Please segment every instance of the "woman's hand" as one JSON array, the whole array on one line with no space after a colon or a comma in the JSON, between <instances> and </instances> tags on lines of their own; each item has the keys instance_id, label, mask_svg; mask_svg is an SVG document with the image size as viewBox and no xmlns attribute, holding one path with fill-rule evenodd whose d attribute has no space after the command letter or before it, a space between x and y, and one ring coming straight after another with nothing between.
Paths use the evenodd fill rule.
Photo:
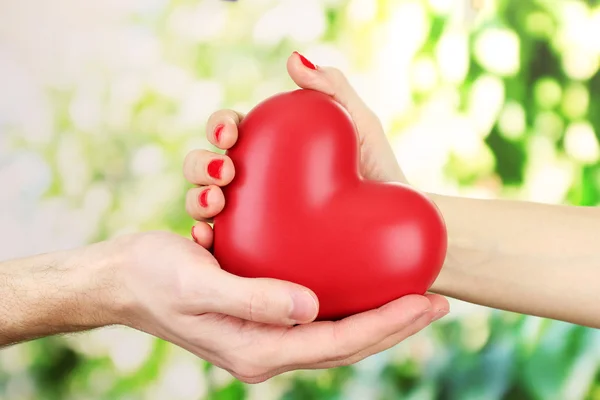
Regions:
<instances>
[{"instance_id":1,"label":"woman's hand","mask_svg":"<svg viewBox=\"0 0 600 400\"><path fill-rule=\"evenodd\" d=\"M348 111L357 128L360 142L360 166L363 177L375 181L408 183L398 163L383 129L381 122L374 112L369 109L350 84L342 72L335 68L315 66L298 53L294 53L288 60L287 65L288 72L293 81L301 88L319 91L331 96Z\"/></svg>"},{"instance_id":2,"label":"woman's hand","mask_svg":"<svg viewBox=\"0 0 600 400\"><path fill-rule=\"evenodd\" d=\"M317 67L296 52L289 57L287 64L288 73L294 82L302 88L316 90L331 96L348 111L358 130L360 146L360 172L367 179L378 181L408 183L397 161L378 117L368 108L349 83L343 73L332 67ZM235 175L235 167L228 156L204 150L196 150L189 153L184 164L184 175L189 182L198 186L187 193L186 208L191 217L200 222L191 231L196 242L207 248L212 246L212 229L207 223L222 210L225 204L225 199L220 188L231 182ZM211 116L207 124L207 138L211 143L224 151L235 145L238 137L238 126L245 115L231 110L221 110Z\"/></svg>"}]
</instances>

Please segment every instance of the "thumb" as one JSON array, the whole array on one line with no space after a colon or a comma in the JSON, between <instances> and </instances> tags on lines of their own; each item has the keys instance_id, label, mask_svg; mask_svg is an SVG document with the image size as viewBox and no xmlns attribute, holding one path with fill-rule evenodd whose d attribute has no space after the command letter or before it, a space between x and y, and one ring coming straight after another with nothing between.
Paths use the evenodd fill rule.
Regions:
<instances>
[{"instance_id":1,"label":"thumb","mask_svg":"<svg viewBox=\"0 0 600 400\"><path fill-rule=\"evenodd\" d=\"M303 56L295 52L288 58L287 65L288 73L293 81L301 88L315 90L331 96L348 111L356 125L357 129L362 137L370 132L377 131L383 132L380 121L373 111L367 106L350 84L344 74L336 68L323 66L315 66Z\"/></svg>"},{"instance_id":2,"label":"thumb","mask_svg":"<svg viewBox=\"0 0 600 400\"><path fill-rule=\"evenodd\" d=\"M345 108L354 122L361 142L361 149L365 150L361 156L361 164L369 171L367 176L371 179L387 181L392 180L397 180L401 182L406 182L406 178L398 165L392 148L384 132L382 124L377 116L364 102L340 70L330 67L315 66L299 53L295 52L288 58L287 65L288 73L294 82L301 88L319 91L328 95ZM380 172L383 164L385 172ZM392 170L392 175L388 172Z\"/></svg>"},{"instance_id":3,"label":"thumb","mask_svg":"<svg viewBox=\"0 0 600 400\"><path fill-rule=\"evenodd\" d=\"M242 278L219 269L214 270L215 275L210 277L210 291L212 295L208 303L203 307L206 311L229 315L251 321L270 324L289 325L312 322L317 316L319 307L317 296L310 290L302 286L286 281L264 278Z\"/></svg>"}]
</instances>

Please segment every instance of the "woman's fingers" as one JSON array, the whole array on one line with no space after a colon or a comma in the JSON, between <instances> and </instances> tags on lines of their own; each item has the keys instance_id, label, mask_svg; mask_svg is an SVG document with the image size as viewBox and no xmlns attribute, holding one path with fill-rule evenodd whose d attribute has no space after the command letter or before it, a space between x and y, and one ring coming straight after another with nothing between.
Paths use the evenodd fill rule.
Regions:
<instances>
[{"instance_id":1,"label":"woman's fingers","mask_svg":"<svg viewBox=\"0 0 600 400\"><path fill-rule=\"evenodd\" d=\"M206 150L192 150L185 158L183 170L185 179L192 183L198 185L214 185L223 186L228 184L233 180L235 173L235 169L232 161L228 156L214 153Z\"/></svg>"},{"instance_id":2,"label":"woman's fingers","mask_svg":"<svg viewBox=\"0 0 600 400\"><path fill-rule=\"evenodd\" d=\"M243 114L237 112L232 110L221 110L212 114L209 118L207 125L207 137L210 143L211 143L219 149L226 150L230 148L236 143L238 136L238 131L237 127L243 118Z\"/></svg>"},{"instance_id":3,"label":"woman's fingers","mask_svg":"<svg viewBox=\"0 0 600 400\"><path fill-rule=\"evenodd\" d=\"M213 185L209 186L203 186L191 189L187 192L186 199L186 211L191 217L198 221L208 221L222 211L226 202L222 191L217 185Z\"/></svg>"},{"instance_id":4,"label":"woman's fingers","mask_svg":"<svg viewBox=\"0 0 600 400\"><path fill-rule=\"evenodd\" d=\"M299 87L306 89L310 89L322 92L331 96L347 110L356 124L361 138L376 131L378 135L383 135L383 129L379 120L373 112L364 102L351 85L346 77L341 71L336 68L324 66L320 66L315 69L308 67L304 60L303 56L296 53L290 56L287 62L287 67L289 75Z\"/></svg>"},{"instance_id":5,"label":"woman's fingers","mask_svg":"<svg viewBox=\"0 0 600 400\"><path fill-rule=\"evenodd\" d=\"M213 243L213 239L214 235L212 227L208 223L204 222L198 222L192 227L191 232L192 239L198 244L206 249L210 249Z\"/></svg>"},{"instance_id":6,"label":"woman's fingers","mask_svg":"<svg viewBox=\"0 0 600 400\"><path fill-rule=\"evenodd\" d=\"M319 91L332 97L347 110L355 124L361 139L361 147L363 151L361 157L361 164L368 179L380 181L394 181L407 182L404 174L397 163L392 147L387 139L381 123L376 114L369 108L351 85L345 75L338 69L325 66L311 67L311 62L307 63L305 58L296 52L288 58L287 67L289 75L299 87Z\"/></svg>"},{"instance_id":7,"label":"woman's fingers","mask_svg":"<svg viewBox=\"0 0 600 400\"><path fill-rule=\"evenodd\" d=\"M199 221L209 221L223 209L225 202L224 196L219 186L224 186L230 183L235 175L235 169L232 160L226 155L219 154L205 150L193 150L186 157L184 162L183 173L186 180L200 187L189 190L186 197L186 210L191 217ZM207 124L207 137L210 143L223 150L231 148L237 140L238 136L237 126L241 122L243 115L232 110L220 110L211 115ZM208 224L201 222L192 228L191 234L194 241L206 248L211 248L213 239L213 230Z\"/></svg>"}]
</instances>

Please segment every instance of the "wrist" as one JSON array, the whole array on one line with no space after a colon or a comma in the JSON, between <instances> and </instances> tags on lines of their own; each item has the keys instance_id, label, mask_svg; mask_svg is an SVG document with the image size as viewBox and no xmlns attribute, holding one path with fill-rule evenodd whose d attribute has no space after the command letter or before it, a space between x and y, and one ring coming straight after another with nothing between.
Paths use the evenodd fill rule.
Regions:
<instances>
[{"instance_id":1,"label":"wrist","mask_svg":"<svg viewBox=\"0 0 600 400\"><path fill-rule=\"evenodd\" d=\"M457 279L455 266L459 251L456 245L456 233L451 225L452 216L450 214L453 212L451 203L448 197L439 194L427 193L427 195L436 206L441 214L445 224L448 237L446 255L444 263L440 272L430 289L431 292L446 295L451 295L455 292L455 288Z\"/></svg>"},{"instance_id":2,"label":"wrist","mask_svg":"<svg viewBox=\"0 0 600 400\"><path fill-rule=\"evenodd\" d=\"M0 296L3 306L0 310L0 346L50 335L75 332L118 323L119 304L111 294L111 288L114 288L114 265L107 256L113 257L110 252L102 251L101 246L94 245L79 249L45 254L18 260L8 261L0 264Z\"/></svg>"},{"instance_id":3,"label":"wrist","mask_svg":"<svg viewBox=\"0 0 600 400\"><path fill-rule=\"evenodd\" d=\"M80 248L41 256L49 258L46 262L42 262L43 268L31 275L32 279L30 284L32 291L39 290L38 296L40 301L47 301L48 307L45 324L69 332L92 329L121 323L125 304L119 289L118 270L123 256L114 250L110 242L101 242Z\"/></svg>"},{"instance_id":4,"label":"wrist","mask_svg":"<svg viewBox=\"0 0 600 400\"><path fill-rule=\"evenodd\" d=\"M480 286L479 279L482 278L478 272L483 265L489 264L490 260L497 256L497 247L494 243L484 239L483 232L479 229L480 225L471 223L479 208L480 201L475 199L468 199L436 194L428 194L431 200L436 204L445 222L448 239L448 244L445 261L438 277L430 288L432 292L468 301L473 301L472 295L473 289Z\"/></svg>"},{"instance_id":5,"label":"wrist","mask_svg":"<svg viewBox=\"0 0 600 400\"><path fill-rule=\"evenodd\" d=\"M45 295L55 299L59 308L56 313L50 313L49 318L56 323L69 328L73 331L92 329L119 323L120 304L115 294L117 285L116 279L117 259L118 255L113 254L105 241L84 247L59 253L51 254L54 278L57 282L57 287L52 289ZM57 295L59 291L63 294L55 297L50 294L54 291ZM39 280L34 284L39 288Z\"/></svg>"},{"instance_id":6,"label":"wrist","mask_svg":"<svg viewBox=\"0 0 600 400\"><path fill-rule=\"evenodd\" d=\"M127 315L131 304L123 288L122 271L125 265L126 255L122 246L116 245L115 240L101 242L68 252L66 262L73 293L72 299L74 311L80 314L76 323L85 329L95 328L104 326L122 324L127 320Z\"/></svg>"}]
</instances>

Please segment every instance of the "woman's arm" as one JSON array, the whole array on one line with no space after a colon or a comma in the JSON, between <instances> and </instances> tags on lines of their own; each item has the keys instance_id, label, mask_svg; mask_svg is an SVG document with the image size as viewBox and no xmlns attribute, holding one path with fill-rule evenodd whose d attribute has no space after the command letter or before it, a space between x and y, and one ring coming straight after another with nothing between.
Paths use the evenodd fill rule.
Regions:
<instances>
[{"instance_id":1,"label":"woman's arm","mask_svg":"<svg viewBox=\"0 0 600 400\"><path fill-rule=\"evenodd\" d=\"M515 201L470 199L433 195L433 199L440 209L447 223L449 238L449 248L446 263L431 291L485 306L560 320L600 328L600 208L549 205Z\"/></svg>"},{"instance_id":2,"label":"woman's arm","mask_svg":"<svg viewBox=\"0 0 600 400\"><path fill-rule=\"evenodd\" d=\"M448 226L450 245L446 263L431 291L481 305L562 320L600 328L600 307L595 304L600 298L600 239L595 231L600 227L600 209L571 207L493 200L477 200L432 195L441 210ZM289 58L287 67L291 78L302 88L320 91L332 96L349 112L355 122L360 139L361 161L361 174L368 180L407 183L376 115L365 105L340 71L329 67L317 67L295 54ZM217 154L193 152L188 155L184 169L186 177L191 183L204 186L191 189L187 197L188 214L199 221L192 232L195 241L207 248L212 245L212 229L205 221L222 211L225 201L222 192L214 191L202 201L201 193L206 193L209 183L229 183L234 175L234 167L229 158L223 165L221 181L210 181L207 165ZM207 138L216 147L226 150L235 144L242 115L229 110L222 110L212 115L208 122Z\"/></svg>"}]
</instances>

